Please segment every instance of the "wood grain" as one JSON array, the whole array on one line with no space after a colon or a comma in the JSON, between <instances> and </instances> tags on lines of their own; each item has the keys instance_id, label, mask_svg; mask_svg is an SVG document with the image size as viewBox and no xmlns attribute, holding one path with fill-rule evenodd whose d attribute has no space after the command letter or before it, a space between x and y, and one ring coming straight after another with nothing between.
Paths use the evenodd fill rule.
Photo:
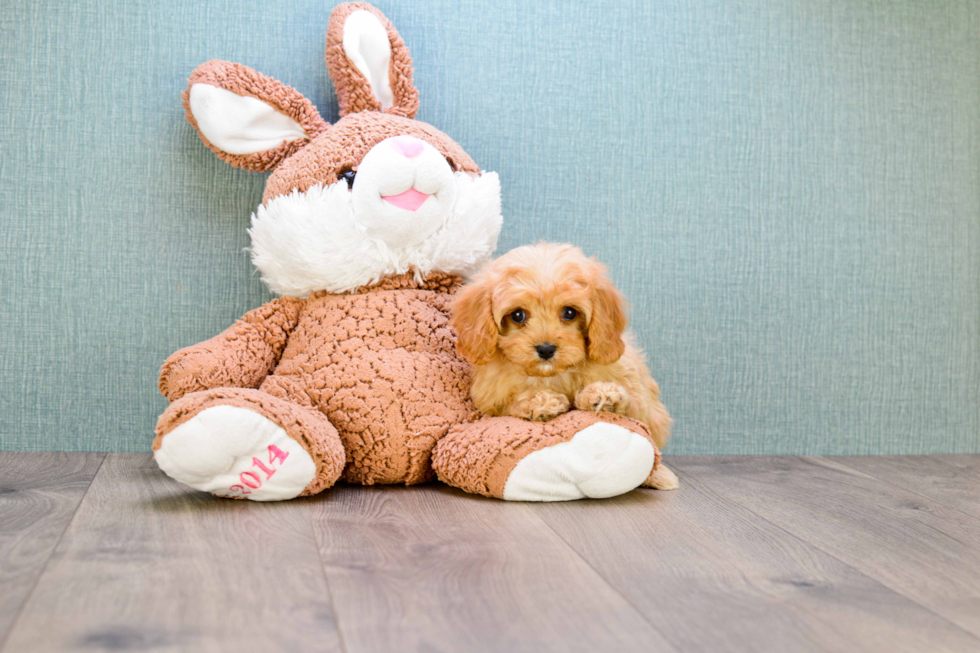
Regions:
<instances>
[{"instance_id":1,"label":"wood grain","mask_svg":"<svg viewBox=\"0 0 980 653\"><path fill-rule=\"evenodd\" d=\"M884 482L902 487L909 491L928 497L950 507L980 519L980 455L950 455L946 456L889 456L833 457L829 459L875 477Z\"/></svg>"},{"instance_id":2,"label":"wood grain","mask_svg":"<svg viewBox=\"0 0 980 653\"><path fill-rule=\"evenodd\" d=\"M26 453L0 452L0 590L0 649L10 627L63 534L103 460L105 454Z\"/></svg>"},{"instance_id":3,"label":"wood grain","mask_svg":"<svg viewBox=\"0 0 980 653\"><path fill-rule=\"evenodd\" d=\"M741 457L702 459L672 459L679 468L710 486L714 491L770 521L976 635L980 632L980 522L943 504L828 459L816 457Z\"/></svg>"},{"instance_id":4,"label":"wood grain","mask_svg":"<svg viewBox=\"0 0 980 653\"><path fill-rule=\"evenodd\" d=\"M968 509L980 457L836 460L817 458L670 458L683 481L678 492L637 491L612 500L546 504L513 504L469 496L438 484L409 488L338 487L317 497L272 505L222 500L181 487L160 472L147 454L120 454L97 454L0 454L0 616L10 625L2 653L77 651L339 651L365 653L392 651L859 651L977 651L980 596L980 522Z\"/></svg>"},{"instance_id":5,"label":"wood grain","mask_svg":"<svg viewBox=\"0 0 980 653\"><path fill-rule=\"evenodd\" d=\"M689 475L681 474L681 490L667 493L642 490L606 501L536 505L532 509L657 627L679 650L711 653L723 651L891 651L980 651L980 640L829 555L720 496Z\"/></svg>"},{"instance_id":6,"label":"wood grain","mask_svg":"<svg viewBox=\"0 0 980 653\"><path fill-rule=\"evenodd\" d=\"M676 650L642 616L524 505L470 496L443 486L436 485L410 488L341 487L329 493L314 504L314 523L348 653L395 651L640 651L651 652Z\"/></svg>"},{"instance_id":7,"label":"wood grain","mask_svg":"<svg viewBox=\"0 0 980 653\"><path fill-rule=\"evenodd\" d=\"M4 653L112 650L197 651L340 651L341 647L305 500L268 505L225 500L184 488L163 475L148 454L109 454L70 526L11 631Z\"/></svg>"}]
</instances>

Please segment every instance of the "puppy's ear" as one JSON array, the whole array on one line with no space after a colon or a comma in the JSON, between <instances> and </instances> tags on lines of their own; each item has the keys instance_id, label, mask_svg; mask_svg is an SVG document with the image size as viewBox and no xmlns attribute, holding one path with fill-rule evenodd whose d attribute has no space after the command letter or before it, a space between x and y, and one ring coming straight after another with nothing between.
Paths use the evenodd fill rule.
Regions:
<instances>
[{"instance_id":1,"label":"puppy's ear","mask_svg":"<svg viewBox=\"0 0 980 653\"><path fill-rule=\"evenodd\" d=\"M600 268L595 281L595 286L592 297L592 314L588 329L587 348L589 359L597 363L605 365L612 364L622 356L625 350L625 343L622 336L628 325L628 319L626 315L624 298Z\"/></svg>"},{"instance_id":2,"label":"puppy's ear","mask_svg":"<svg viewBox=\"0 0 980 653\"><path fill-rule=\"evenodd\" d=\"M453 303L451 323L458 335L457 348L461 355L473 365L484 365L490 362L496 352L498 331L492 315L491 286L487 279L480 279L463 287L457 295Z\"/></svg>"}]
</instances>

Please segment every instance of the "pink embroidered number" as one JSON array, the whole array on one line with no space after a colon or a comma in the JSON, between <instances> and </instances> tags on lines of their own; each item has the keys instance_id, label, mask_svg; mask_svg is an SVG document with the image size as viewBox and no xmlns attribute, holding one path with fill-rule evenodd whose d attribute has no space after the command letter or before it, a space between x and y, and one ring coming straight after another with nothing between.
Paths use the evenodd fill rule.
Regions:
<instances>
[{"instance_id":1,"label":"pink embroidered number","mask_svg":"<svg viewBox=\"0 0 980 653\"><path fill-rule=\"evenodd\" d=\"M240 479L243 484L253 489L257 489L261 487L262 481L260 477L255 473L250 471L240 473ZM252 479L250 483L249 477Z\"/></svg>"},{"instance_id":2,"label":"pink embroidered number","mask_svg":"<svg viewBox=\"0 0 980 653\"><path fill-rule=\"evenodd\" d=\"M276 470L275 469L271 469L265 465L262 461L255 457L253 457L252 462L253 466L257 467L266 474L266 480L270 479L274 474ZM246 472L250 474L253 474L253 472Z\"/></svg>"},{"instance_id":3,"label":"pink embroidered number","mask_svg":"<svg viewBox=\"0 0 980 653\"><path fill-rule=\"evenodd\" d=\"M265 474L265 480L270 480L277 470L277 462L279 466L288 458L289 453L283 451L274 445L269 445L267 449L268 451L268 464L264 463L257 457L253 457L252 462L253 467L258 469ZM246 488L258 489L262 486L263 480L260 475L253 471L243 471L239 476L241 483L230 486L229 491L233 494L249 495L252 492Z\"/></svg>"},{"instance_id":4,"label":"pink embroidered number","mask_svg":"<svg viewBox=\"0 0 980 653\"><path fill-rule=\"evenodd\" d=\"M269 455L269 463L273 464L277 459L280 463L285 461L289 454L284 452L274 445L269 445L268 449Z\"/></svg>"}]
</instances>

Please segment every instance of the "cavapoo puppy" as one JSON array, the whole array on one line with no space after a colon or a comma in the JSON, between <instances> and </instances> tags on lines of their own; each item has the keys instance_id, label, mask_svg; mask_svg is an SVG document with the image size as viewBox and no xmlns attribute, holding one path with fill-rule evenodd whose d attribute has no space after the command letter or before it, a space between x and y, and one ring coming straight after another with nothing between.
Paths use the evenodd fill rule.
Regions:
<instances>
[{"instance_id":1,"label":"cavapoo puppy","mask_svg":"<svg viewBox=\"0 0 980 653\"><path fill-rule=\"evenodd\" d=\"M517 248L491 262L459 293L454 301L452 323L458 333L458 350L474 367L472 396L477 408L486 415L507 415L537 421L549 420L572 409L615 412L646 423L657 445L662 449L668 438L672 421L659 399L659 388L647 369L642 351L633 345L627 330L626 303L607 275L605 268L572 245L543 243ZM677 488L677 477L662 464L658 469L660 490Z\"/></svg>"}]
</instances>

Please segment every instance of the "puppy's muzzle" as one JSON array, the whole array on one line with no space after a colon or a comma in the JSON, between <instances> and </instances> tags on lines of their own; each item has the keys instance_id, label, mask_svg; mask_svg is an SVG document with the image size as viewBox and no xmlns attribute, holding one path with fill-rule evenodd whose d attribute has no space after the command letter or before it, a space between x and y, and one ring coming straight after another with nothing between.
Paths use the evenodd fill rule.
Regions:
<instances>
[{"instance_id":1,"label":"puppy's muzzle","mask_svg":"<svg viewBox=\"0 0 980 653\"><path fill-rule=\"evenodd\" d=\"M557 349L557 346L549 343L535 345L535 350L540 358L544 360L550 360L554 355Z\"/></svg>"}]
</instances>

